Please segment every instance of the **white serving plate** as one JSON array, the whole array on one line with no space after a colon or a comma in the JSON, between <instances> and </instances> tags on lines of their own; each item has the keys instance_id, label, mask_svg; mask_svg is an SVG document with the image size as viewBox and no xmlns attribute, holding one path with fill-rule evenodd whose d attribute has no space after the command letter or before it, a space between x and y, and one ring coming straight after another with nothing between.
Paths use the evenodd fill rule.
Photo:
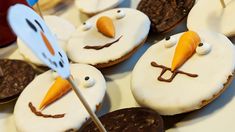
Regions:
<instances>
[{"instance_id":1,"label":"white serving plate","mask_svg":"<svg viewBox=\"0 0 235 132\"><path fill-rule=\"evenodd\" d=\"M235 131L235 124L234 126L235 118L235 81L233 81L229 88L216 100L204 108L198 111L194 112L190 114L183 120L179 122L172 128L167 130L167 132L190 132L211 131L216 132L227 131ZM154 35L150 35L146 44L137 51L131 58L124 62L110 68L102 70L107 82L107 93L101 109L97 115L101 115L110 111L116 110L122 108L133 107L138 106L133 97L130 90L130 82L131 72L137 61L141 56L158 38ZM13 110L15 102L11 102L10 104L0 105L0 132L16 132L13 115ZM67 9L60 15L65 18L72 22L73 24L78 25L82 23L86 18L84 15L79 14L77 10L72 6ZM9 51L10 52L6 52L7 49L0 49L1 57L5 57L17 59L22 59L22 57L17 50L15 45L12 45ZM139 0L127 0L120 6L125 7L130 7L135 8ZM168 34L172 34L186 30L185 29L185 23L181 23L174 31Z\"/></svg>"}]
</instances>

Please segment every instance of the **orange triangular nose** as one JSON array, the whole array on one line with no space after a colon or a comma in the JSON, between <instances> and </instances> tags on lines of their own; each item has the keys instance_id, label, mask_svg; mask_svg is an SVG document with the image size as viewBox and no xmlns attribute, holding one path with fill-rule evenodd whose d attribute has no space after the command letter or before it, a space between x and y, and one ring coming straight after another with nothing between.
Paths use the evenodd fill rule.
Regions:
<instances>
[{"instance_id":1,"label":"orange triangular nose","mask_svg":"<svg viewBox=\"0 0 235 132\"><path fill-rule=\"evenodd\" d=\"M100 17L97 21L96 25L99 32L108 37L112 37L111 38L115 37L115 29L112 19L106 16L101 16L103 17Z\"/></svg>"},{"instance_id":2,"label":"orange triangular nose","mask_svg":"<svg viewBox=\"0 0 235 132\"><path fill-rule=\"evenodd\" d=\"M196 48L201 41L199 36L196 32L190 31L188 31L184 33L180 38L176 48L175 51L172 63L171 70L173 71L183 65L194 53L196 49Z\"/></svg>"},{"instance_id":3,"label":"orange triangular nose","mask_svg":"<svg viewBox=\"0 0 235 132\"><path fill-rule=\"evenodd\" d=\"M52 55L55 55L55 52L52 46L47 38L44 34L43 32L40 32L42 38L44 42L44 43L49 51Z\"/></svg>"},{"instance_id":4,"label":"orange triangular nose","mask_svg":"<svg viewBox=\"0 0 235 132\"><path fill-rule=\"evenodd\" d=\"M41 110L50 104L54 102L58 99L62 97L64 95L69 91L71 90L71 86L69 82L67 80L60 77L58 77L50 88L47 92L40 105L39 108Z\"/></svg>"}]
</instances>

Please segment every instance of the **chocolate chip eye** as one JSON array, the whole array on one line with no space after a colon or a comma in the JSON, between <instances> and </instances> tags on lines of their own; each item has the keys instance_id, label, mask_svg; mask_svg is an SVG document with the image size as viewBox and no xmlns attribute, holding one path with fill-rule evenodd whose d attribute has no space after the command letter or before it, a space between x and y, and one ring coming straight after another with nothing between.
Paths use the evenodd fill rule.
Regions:
<instances>
[{"instance_id":1,"label":"chocolate chip eye","mask_svg":"<svg viewBox=\"0 0 235 132\"><path fill-rule=\"evenodd\" d=\"M166 40L170 40L170 36L166 36L165 40L168 41Z\"/></svg>"},{"instance_id":2,"label":"chocolate chip eye","mask_svg":"<svg viewBox=\"0 0 235 132\"><path fill-rule=\"evenodd\" d=\"M81 27L81 28L83 31L87 31L87 30L91 29L92 25L88 22L84 22Z\"/></svg>"},{"instance_id":3,"label":"chocolate chip eye","mask_svg":"<svg viewBox=\"0 0 235 132\"><path fill-rule=\"evenodd\" d=\"M90 79L87 75L85 78L86 81Z\"/></svg>"},{"instance_id":4,"label":"chocolate chip eye","mask_svg":"<svg viewBox=\"0 0 235 132\"><path fill-rule=\"evenodd\" d=\"M85 88L87 88L92 87L95 83L95 79L89 76L85 76L83 82L82 83Z\"/></svg>"},{"instance_id":5,"label":"chocolate chip eye","mask_svg":"<svg viewBox=\"0 0 235 132\"><path fill-rule=\"evenodd\" d=\"M165 38L164 46L167 48L169 48L175 45L176 45L177 41L176 38L168 36Z\"/></svg>"},{"instance_id":6,"label":"chocolate chip eye","mask_svg":"<svg viewBox=\"0 0 235 132\"><path fill-rule=\"evenodd\" d=\"M211 50L211 45L207 43L202 43L198 44L198 47L196 49L196 53L199 55L204 55L208 54Z\"/></svg>"},{"instance_id":7,"label":"chocolate chip eye","mask_svg":"<svg viewBox=\"0 0 235 132\"><path fill-rule=\"evenodd\" d=\"M124 18L126 14L125 13L123 10L117 10L116 18L119 19Z\"/></svg>"},{"instance_id":8,"label":"chocolate chip eye","mask_svg":"<svg viewBox=\"0 0 235 132\"><path fill-rule=\"evenodd\" d=\"M40 27L43 32L44 32L44 31L40 23L36 20L35 21L39 27Z\"/></svg>"},{"instance_id":9,"label":"chocolate chip eye","mask_svg":"<svg viewBox=\"0 0 235 132\"><path fill-rule=\"evenodd\" d=\"M36 27L31 21L26 18L26 22L30 28L36 32L37 32L37 28Z\"/></svg>"},{"instance_id":10,"label":"chocolate chip eye","mask_svg":"<svg viewBox=\"0 0 235 132\"><path fill-rule=\"evenodd\" d=\"M203 46L203 43L201 43L198 45L199 47Z\"/></svg>"}]
</instances>

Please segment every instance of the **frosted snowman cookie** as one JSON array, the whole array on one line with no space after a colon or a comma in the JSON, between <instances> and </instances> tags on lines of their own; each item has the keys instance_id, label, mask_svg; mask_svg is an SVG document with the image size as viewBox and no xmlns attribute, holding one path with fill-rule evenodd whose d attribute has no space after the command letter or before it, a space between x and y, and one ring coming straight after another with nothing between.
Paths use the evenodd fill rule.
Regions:
<instances>
[{"instance_id":1,"label":"frosted snowman cookie","mask_svg":"<svg viewBox=\"0 0 235 132\"><path fill-rule=\"evenodd\" d=\"M115 9L104 12L97 15L87 20L84 24L80 26L77 30L72 36L67 46L67 52L68 56L72 61L80 63L84 63L93 65L96 67L101 68L111 66L125 60L133 54L145 41L149 32L150 26L150 21L146 15L134 9L121 8L119 9ZM133 23L133 19L135 20Z\"/></svg>"},{"instance_id":2,"label":"frosted snowman cookie","mask_svg":"<svg viewBox=\"0 0 235 132\"><path fill-rule=\"evenodd\" d=\"M64 19L56 16L44 16L45 21L47 25L51 31L51 32L55 34L56 38L58 39L59 45L63 50L66 50L66 45L70 37L75 30L76 30L74 25L71 24L71 23ZM45 66L45 64L39 60L25 44L18 38L17 41L17 43L20 53L23 55L24 59L36 65L41 66ZM43 28L40 26L39 22L37 25L35 20L35 27L38 28ZM42 30L44 29L40 29Z\"/></svg>"},{"instance_id":3,"label":"frosted snowman cookie","mask_svg":"<svg viewBox=\"0 0 235 132\"><path fill-rule=\"evenodd\" d=\"M26 88L22 93L17 101L14 111L14 117L16 126L18 131L23 132L40 131L51 132L71 130L75 130L79 129L84 122L89 118L89 115L84 107L74 92L69 88L70 84L55 74L51 70L36 77ZM93 67L88 65L82 64L71 64L71 73L75 81L78 85L83 95L93 111L97 110L101 103L105 94L106 88L106 84L103 76L100 71ZM48 103L48 100L53 101Z\"/></svg>"},{"instance_id":4,"label":"frosted snowman cookie","mask_svg":"<svg viewBox=\"0 0 235 132\"><path fill-rule=\"evenodd\" d=\"M132 82L131 80L132 93L139 104L154 109L162 115L173 115L187 112L199 109L211 102L223 92L229 84L232 79L235 66L235 49L232 43L223 35L213 32L203 31L205 32L201 32L187 31L189 32L182 33L169 37L150 47L138 61L132 73Z\"/></svg>"},{"instance_id":5,"label":"frosted snowman cookie","mask_svg":"<svg viewBox=\"0 0 235 132\"><path fill-rule=\"evenodd\" d=\"M118 6L123 0L75 0L75 4L78 9L82 12L91 16L101 12Z\"/></svg>"},{"instance_id":6,"label":"frosted snowman cookie","mask_svg":"<svg viewBox=\"0 0 235 132\"><path fill-rule=\"evenodd\" d=\"M219 32L226 35L226 36L230 37L235 35L235 15L234 11L235 5L235 1L231 0L199 0L191 10L188 16L187 23L187 25L188 29L193 30L205 29L214 31ZM223 9L223 2L225 7Z\"/></svg>"}]
</instances>

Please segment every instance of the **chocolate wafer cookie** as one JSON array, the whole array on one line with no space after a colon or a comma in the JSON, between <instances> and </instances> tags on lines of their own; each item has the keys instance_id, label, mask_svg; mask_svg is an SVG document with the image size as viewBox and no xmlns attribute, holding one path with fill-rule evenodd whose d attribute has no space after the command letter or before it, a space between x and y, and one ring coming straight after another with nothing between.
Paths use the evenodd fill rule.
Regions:
<instances>
[{"instance_id":1,"label":"chocolate wafer cookie","mask_svg":"<svg viewBox=\"0 0 235 132\"><path fill-rule=\"evenodd\" d=\"M2 103L2 100L11 99L11 97L15 96L20 94L27 85L33 80L36 75L36 73L32 67L27 63L23 61L19 60L13 60L4 59L0 60L0 99Z\"/></svg>"},{"instance_id":2,"label":"chocolate wafer cookie","mask_svg":"<svg viewBox=\"0 0 235 132\"><path fill-rule=\"evenodd\" d=\"M128 108L115 111L107 114L101 117L100 118L100 119L102 123L105 127L108 132L124 132L122 131L129 132L163 132L164 130L163 120L162 120L161 116L152 110L150 109L138 107L134 108ZM92 122L87 125L83 125L85 126L81 129L80 128L80 132L96 132L100 131L98 129L93 122Z\"/></svg>"},{"instance_id":3,"label":"chocolate wafer cookie","mask_svg":"<svg viewBox=\"0 0 235 132\"><path fill-rule=\"evenodd\" d=\"M146 14L150 19L151 21L151 30L154 32L161 33L169 31L172 29L186 17L193 6L195 2L195 0L141 0L137 8L139 10Z\"/></svg>"}]
</instances>

